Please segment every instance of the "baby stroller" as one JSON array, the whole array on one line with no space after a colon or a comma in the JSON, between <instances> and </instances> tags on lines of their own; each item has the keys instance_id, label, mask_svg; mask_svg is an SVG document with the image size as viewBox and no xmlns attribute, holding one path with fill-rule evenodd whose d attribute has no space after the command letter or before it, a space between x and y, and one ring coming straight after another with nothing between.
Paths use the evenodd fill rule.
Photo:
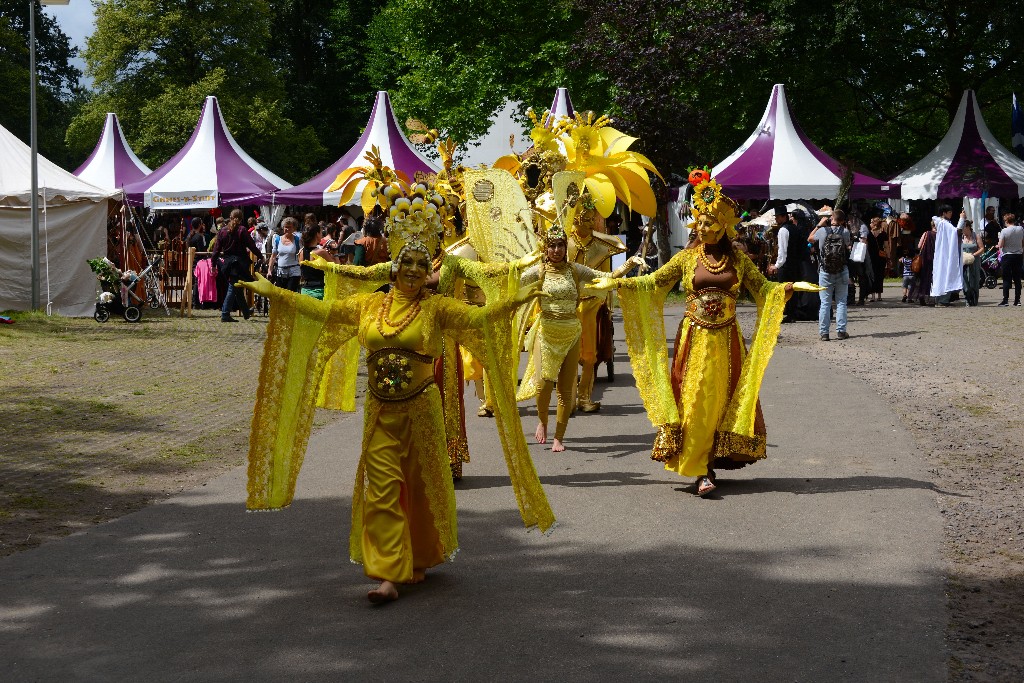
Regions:
<instances>
[{"instance_id":1,"label":"baby stroller","mask_svg":"<svg viewBox=\"0 0 1024 683\"><path fill-rule=\"evenodd\" d=\"M154 270L162 258L158 256L145 270L137 274L131 270L122 272L106 258L89 260L89 263L100 283L101 291L97 298L94 319L100 323L106 322L112 314L121 315L128 322L138 322L141 318L143 306L148 302L150 307L156 309L162 305L166 307L164 297L155 284ZM145 283L146 298L141 297L135 293L135 287L140 280Z\"/></svg>"},{"instance_id":2,"label":"baby stroller","mask_svg":"<svg viewBox=\"0 0 1024 683\"><path fill-rule=\"evenodd\" d=\"M987 249L981 256L980 261L982 272L984 276L984 286L989 289L996 289L1000 266L997 247L993 246Z\"/></svg>"}]
</instances>

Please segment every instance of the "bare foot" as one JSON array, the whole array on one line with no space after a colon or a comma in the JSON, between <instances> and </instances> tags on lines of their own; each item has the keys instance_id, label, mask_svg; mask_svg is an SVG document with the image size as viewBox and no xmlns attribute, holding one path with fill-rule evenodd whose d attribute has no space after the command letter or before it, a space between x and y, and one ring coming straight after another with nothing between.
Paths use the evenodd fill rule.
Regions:
<instances>
[{"instance_id":1,"label":"bare foot","mask_svg":"<svg viewBox=\"0 0 1024 683\"><path fill-rule=\"evenodd\" d=\"M376 589L368 592L367 596L370 602L374 604L384 604L398 599L399 596L397 588L393 582L385 580L381 582L380 586Z\"/></svg>"},{"instance_id":2,"label":"bare foot","mask_svg":"<svg viewBox=\"0 0 1024 683\"><path fill-rule=\"evenodd\" d=\"M546 426L542 423L538 423L535 433L535 439L537 443L542 444L546 443Z\"/></svg>"},{"instance_id":3,"label":"bare foot","mask_svg":"<svg viewBox=\"0 0 1024 683\"><path fill-rule=\"evenodd\" d=\"M701 497L705 497L716 489L716 486L712 479L708 476L703 476L698 478L697 483L697 494Z\"/></svg>"},{"instance_id":4,"label":"bare foot","mask_svg":"<svg viewBox=\"0 0 1024 683\"><path fill-rule=\"evenodd\" d=\"M554 438L552 444L552 452L564 452L565 448L561 441L557 438Z\"/></svg>"},{"instance_id":5,"label":"bare foot","mask_svg":"<svg viewBox=\"0 0 1024 683\"><path fill-rule=\"evenodd\" d=\"M412 578L409 582L411 584L417 584L422 582L426 580L426 575L425 570L415 569L414 570Z\"/></svg>"}]
</instances>

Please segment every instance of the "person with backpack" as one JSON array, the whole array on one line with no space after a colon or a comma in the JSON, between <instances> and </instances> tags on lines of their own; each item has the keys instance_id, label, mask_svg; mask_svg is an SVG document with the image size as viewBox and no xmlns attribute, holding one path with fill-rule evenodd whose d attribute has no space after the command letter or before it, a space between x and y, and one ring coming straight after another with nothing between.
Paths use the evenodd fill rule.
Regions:
<instances>
[{"instance_id":1,"label":"person with backpack","mask_svg":"<svg viewBox=\"0 0 1024 683\"><path fill-rule=\"evenodd\" d=\"M824 288L819 294L820 301L819 314L819 331L821 341L829 341L830 318L833 299L836 303L836 322L837 338L843 340L848 338L847 327L847 306L849 281L848 260L852 243L852 235L846 225L846 215L841 209L835 209L831 215L831 219L823 217L808 239L809 243L817 245L819 269L818 285Z\"/></svg>"}]
</instances>

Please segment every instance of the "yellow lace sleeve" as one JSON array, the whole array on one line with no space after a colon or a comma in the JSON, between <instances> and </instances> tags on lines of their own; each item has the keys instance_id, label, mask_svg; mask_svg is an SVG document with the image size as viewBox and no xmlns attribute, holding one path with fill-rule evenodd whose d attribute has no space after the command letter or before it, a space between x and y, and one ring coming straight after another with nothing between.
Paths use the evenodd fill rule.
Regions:
<instances>
[{"instance_id":1,"label":"yellow lace sleeve","mask_svg":"<svg viewBox=\"0 0 1024 683\"><path fill-rule=\"evenodd\" d=\"M518 356L515 345L511 342L515 304L509 300L502 300L483 307L472 307L450 299L442 299L437 317L445 332L467 348L483 365L489 381L495 406L495 422L502 445L511 483L524 524L529 528L536 526L545 532L553 526L555 519L529 453L515 398L516 377L513 356ZM518 273L509 272L509 282L518 282Z\"/></svg>"},{"instance_id":2,"label":"yellow lace sleeve","mask_svg":"<svg viewBox=\"0 0 1024 683\"><path fill-rule=\"evenodd\" d=\"M356 384L359 356L358 341L353 337L339 349L326 364L317 399L317 407L352 412L356 409ZM390 261L367 267L332 263L322 259L318 259L309 264L325 271L325 282L324 301L334 303L348 300L354 295L372 292L389 281Z\"/></svg>"},{"instance_id":3,"label":"yellow lace sleeve","mask_svg":"<svg viewBox=\"0 0 1024 683\"><path fill-rule=\"evenodd\" d=\"M694 254L686 249L679 252L660 268L648 275L630 278L615 278L614 283L619 290L642 289L646 290L659 289L673 286L677 282L683 279L684 267Z\"/></svg>"},{"instance_id":4,"label":"yellow lace sleeve","mask_svg":"<svg viewBox=\"0 0 1024 683\"><path fill-rule=\"evenodd\" d=\"M354 297L348 301L331 304L283 290L277 290L270 295L271 307L251 429L249 450L247 508L255 510L280 508L289 505L294 495L295 483L303 460L315 410L315 400L325 364L337 347L356 335L359 319L368 297Z\"/></svg>"}]
</instances>

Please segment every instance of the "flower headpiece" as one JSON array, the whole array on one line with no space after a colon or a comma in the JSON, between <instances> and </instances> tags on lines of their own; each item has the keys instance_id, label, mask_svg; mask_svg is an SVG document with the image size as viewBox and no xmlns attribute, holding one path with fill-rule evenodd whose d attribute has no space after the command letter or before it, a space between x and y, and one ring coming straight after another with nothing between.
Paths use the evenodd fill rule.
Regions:
<instances>
[{"instance_id":1,"label":"flower headpiece","mask_svg":"<svg viewBox=\"0 0 1024 683\"><path fill-rule=\"evenodd\" d=\"M691 200L691 213L695 220L701 215L708 215L716 224L725 228L726 234L730 240L736 237L736 226L740 221L738 206L733 200L723 194L721 185L711 177L706 170L699 169L690 173L689 182L695 186Z\"/></svg>"},{"instance_id":2,"label":"flower headpiece","mask_svg":"<svg viewBox=\"0 0 1024 683\"><path fill-rule=\"evenodd\" d=\"M366 181L361 203L365 213L369 214L376 207L381 207L386 223L385 233L388 239L389 249L393 261L397 262L400 254L405 248L415 248L427 254L429 260L438 250L445 224L451 220L450 205L433 185L436 178L417 172L411 182L400 172L383 165L376 146L364 156L371 166L350 168L340 174L328 191L340 189L342 193L339 203L345 203L353 196L356 186L362 181Z\"/></svg>"},{"instance_id":3,"label":"flower headpiece","mask_svg":"<svg viewBox=\"0 0 1024 683\"><path fill-rule=\"evenodd\" d=\"M558 118L546 111L539 117L531 110L527 112L534 125L530 135L534 147L521 157L515 154L502 157L494 163L495 167L507 170L519 178L528 199L532 202L550 188L549 183L554 174L561 170L580 171L585 175L584 184L598 213L607 218L613 211L617 200L627 205L630 209L649 216L655 215L657 206L649 174L660 175L651 161L641 154L628 149L638 140L611 127L612 120L606 116L598 116L591 112Z\"/></svg>"}]
</instances>

